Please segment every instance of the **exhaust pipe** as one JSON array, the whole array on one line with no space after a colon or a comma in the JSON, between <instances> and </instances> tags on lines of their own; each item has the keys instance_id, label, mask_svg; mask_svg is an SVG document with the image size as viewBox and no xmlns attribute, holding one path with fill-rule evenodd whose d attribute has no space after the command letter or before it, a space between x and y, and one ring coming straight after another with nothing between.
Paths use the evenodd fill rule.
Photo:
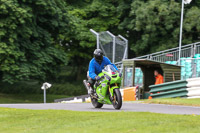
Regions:
<instances>
[{"instance_id":1,"label":"exhaust pipe","mask_svg":"<svg viewBox=\"0 0 200 133\"><path fill-rule=\"evenodd\" d=\"M86 80L83 80L83 83L88 92L88 90L90 90L89 86L86 84L88 84Z\"/></svg>"}]
</instances>

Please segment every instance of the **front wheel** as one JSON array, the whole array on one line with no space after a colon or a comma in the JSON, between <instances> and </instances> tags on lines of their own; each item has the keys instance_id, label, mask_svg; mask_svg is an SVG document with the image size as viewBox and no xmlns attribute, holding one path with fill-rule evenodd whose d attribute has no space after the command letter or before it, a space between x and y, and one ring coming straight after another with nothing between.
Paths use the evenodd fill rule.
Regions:
<instances>
[{"instance_id":1,"label":"front wheel","mask_svg":"<svg viewBox=\"0 0 200 133\"><path fill-rule=\"evenodd\" d=\"M100 108L104 105L103 104L99 103L97 99L93 98L91 98L92 105L96 108Z\"/></svg>"},{"instance_id":2,"label":"front wheel","mask_svg":"<svg viewBox=\"0 0 200 133\"><path fill-rule=\"evenodd\" d=\"M116 109L120 109L122 105L122 97L119 89L114 89L114 95L112 103L114 108Z\"/></svg>"}]
</instances>

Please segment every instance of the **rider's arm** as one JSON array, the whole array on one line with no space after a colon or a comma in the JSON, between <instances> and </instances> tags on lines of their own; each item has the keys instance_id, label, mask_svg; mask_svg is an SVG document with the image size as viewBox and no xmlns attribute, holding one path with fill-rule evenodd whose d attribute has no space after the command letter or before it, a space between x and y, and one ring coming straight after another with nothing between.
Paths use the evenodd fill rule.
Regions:
<instances>
[{"instance_id":1,"label":"rider's arm","mask_svg":"<svg viewBox=\"0 0 200 133\"><path fill-rule=\"evenodd\" d=\"M114 68L118 71L119 71L117 67L113 64L111 62L107 57L104 57L105 61L106 61L106 65L110 65L109 64L113 65Z\"/></svg>"},{"instance_id":2,"label":"rider's arm","mask_svg":"<svg viewBox=\"0 0 200 133\"><path fill-rule=\"evenodd\" d=\"M96 79L94 78L98 75L95 74L95 66L93 61L91 61L89 65L89 76L94 80Z\"/></svg>"}]
</instances>

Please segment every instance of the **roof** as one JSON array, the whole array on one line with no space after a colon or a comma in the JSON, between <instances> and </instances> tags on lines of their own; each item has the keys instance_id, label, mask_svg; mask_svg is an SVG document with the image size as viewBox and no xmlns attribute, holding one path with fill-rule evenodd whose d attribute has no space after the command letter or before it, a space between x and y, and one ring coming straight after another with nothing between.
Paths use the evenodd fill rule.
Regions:
<instances>
[{"instance_id":1,"label":"roof","mask_svg":"<svg viewBox=\"0 0 200 133\"><path fill-rule=\"evenodd\" d=\"M160 66L160 64L162 64L170 66L179 67L180 69L181 66L169 64L160 62L147 59L126 59L122 61L123 63L124 64L129 65L133 65L133 62L136 66L136 67L148 65L148 66L152 66L157 67L155 66Z\"/></svg>"}]
</instances>

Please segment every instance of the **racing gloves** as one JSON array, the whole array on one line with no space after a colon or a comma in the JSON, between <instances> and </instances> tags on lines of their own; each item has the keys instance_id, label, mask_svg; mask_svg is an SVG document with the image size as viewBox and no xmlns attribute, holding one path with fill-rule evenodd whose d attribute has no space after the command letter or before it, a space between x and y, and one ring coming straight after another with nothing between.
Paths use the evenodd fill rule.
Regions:
<instances>
[{"instance_id":1,"label":"racing gloves","mask_svg":"<svg viewBox=\"0 0 200 133\"><path fill-rule=\"evenodd\" d=\"M96 76L95 79L97 81L99 81L101 78L102 77Z\"/></svg>"}]
</instances>

